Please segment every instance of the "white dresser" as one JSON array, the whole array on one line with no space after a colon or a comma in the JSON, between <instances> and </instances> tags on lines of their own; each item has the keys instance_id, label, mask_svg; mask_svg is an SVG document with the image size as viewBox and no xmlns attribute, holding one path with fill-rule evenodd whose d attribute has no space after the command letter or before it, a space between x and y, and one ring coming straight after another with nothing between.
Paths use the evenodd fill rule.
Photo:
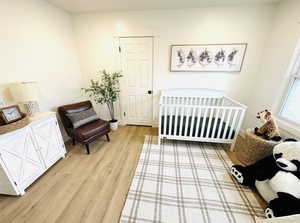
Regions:
<instances>
[{"instance_id":1,"label":"white dresser","mask_svg":"<svg viewBox=\"0 0 300 223\"><path fill-rule=\"evenodd\" d=\"M61 158L65 157L66 151L65 147L55 114L54 112L49 112L45 113L40 113L31 118L31 123L23 128L6 134L0 135L0 194L19 195L25 195L25 189L30 185L48 169Z\"/></svg>"}]
</instances>

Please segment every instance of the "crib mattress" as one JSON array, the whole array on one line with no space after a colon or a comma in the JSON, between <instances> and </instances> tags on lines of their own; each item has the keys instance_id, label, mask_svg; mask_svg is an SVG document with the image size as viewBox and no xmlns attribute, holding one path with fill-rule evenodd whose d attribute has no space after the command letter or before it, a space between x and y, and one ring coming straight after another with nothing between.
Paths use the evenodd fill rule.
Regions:
<instances>
[{"instance_id":1,"label":"crib mattress","mask_svg":"<svg viewBox=\"0 0 300 223\"><path fill-rule=\"evenodd\" d=\"M172 135L178 135L183 136L185 132L185 131L187 127L187 136L191 137L200 137L201 132L204 131L202 136L204 137L211 138L217 138L219 130L221 129L220 137L222 137L224 133L226 126L226 122L221 122L221 118L212 118L211 122L210 129L208 129L209 119L208 117L204 118L205 117L200 117L198 134L196 135L196 128L199 117L195 117L194 120L193 126L193 130L191 133L192 117L190 116L177 116L177 126L175 130L175 115L172 116L172 125L170 129L170 125L171 117L168 115L166 119L166 133ZM225 134L225 139L233 139L235 134L235 132L233 129L231 136L229 137L230 132L231 128L229 125L228 128ZM161 116L161 134L163 134L164 127L165 121L165 116ZM215 124L216 121L216 130L214 136L212 136L213 132L213 128ZM180 134L180 127L181 119L183 118L182 125L182 129ZM186 123L186 121L187 117L188 119ZM201 129L204 128L203 130Z\"/></svg>"}]
</instances>

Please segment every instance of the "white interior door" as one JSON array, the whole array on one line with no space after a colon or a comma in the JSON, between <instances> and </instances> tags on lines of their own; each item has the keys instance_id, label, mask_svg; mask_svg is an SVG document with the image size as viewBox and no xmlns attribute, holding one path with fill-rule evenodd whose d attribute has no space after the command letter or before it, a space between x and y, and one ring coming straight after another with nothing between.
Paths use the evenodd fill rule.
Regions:
<instances>
[{"instance_id":1,"label":"white interior door","mask_svg":"<svg viewBox=\"0 0 300 223\"><path fill-rule=\"evenodd\" d=\"M130 38L120 38L120 43L121 63L123 75L121 82L121 96L122 113L125 124L142 125L152 125L153 107L153 88L152 84L153 70L153 37L132 37Z\"/></svg>"}]
</instances>

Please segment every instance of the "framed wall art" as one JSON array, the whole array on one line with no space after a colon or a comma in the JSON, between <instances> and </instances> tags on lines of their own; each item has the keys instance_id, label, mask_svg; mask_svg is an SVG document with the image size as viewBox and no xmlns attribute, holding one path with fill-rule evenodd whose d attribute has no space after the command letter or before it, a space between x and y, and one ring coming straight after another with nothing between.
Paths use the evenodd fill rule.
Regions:
<instances>
[{"instance_id":1,"label":"framed wall art","mask_svg":"<svg viewBox=\"0 0 300 223\"><path fill-rule=\"evenodd\" d=\"M239 72L241 71L244 58L247 47L247 43L238 43L234 44L218 44L196 45L171 45L171 52L170 71L173 72Z\"/></svg>"}]
</instances>

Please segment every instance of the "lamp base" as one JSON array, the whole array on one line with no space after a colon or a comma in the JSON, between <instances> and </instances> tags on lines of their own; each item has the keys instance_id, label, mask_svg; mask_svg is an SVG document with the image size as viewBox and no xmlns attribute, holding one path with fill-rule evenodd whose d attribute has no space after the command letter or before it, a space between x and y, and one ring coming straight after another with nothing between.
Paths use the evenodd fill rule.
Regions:
<instances>
[{"instance_id":1,"label":"lamp base","mask_svg":"<svg viewBox=\"0 0 300 223\"><path fill-rule=\"evenodd\" d=\"M38 103L35 101L32 101L24 103L24 107L26 112L29 116L33 116L36 113L40 111Z\"/></svg>"}]
</instances>

